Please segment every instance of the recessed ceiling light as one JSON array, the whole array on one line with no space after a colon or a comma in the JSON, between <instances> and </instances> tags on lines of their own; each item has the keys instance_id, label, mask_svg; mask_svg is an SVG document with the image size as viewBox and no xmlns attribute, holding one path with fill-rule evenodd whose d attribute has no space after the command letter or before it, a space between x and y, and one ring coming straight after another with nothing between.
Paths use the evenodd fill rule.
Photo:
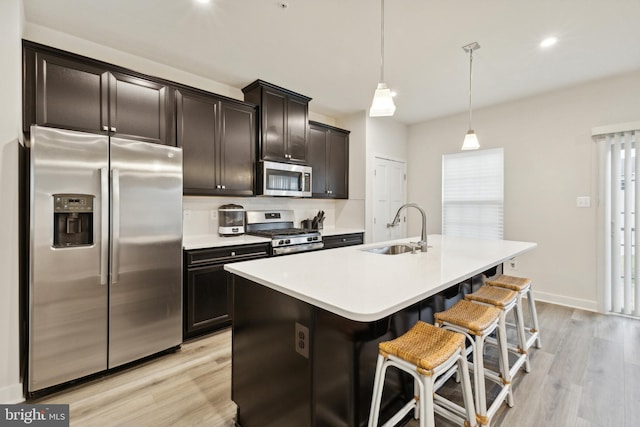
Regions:
<instances>
[{"instance_id":1,"label":"recessed ceiling light","mask_svg":"<svg viewBox=\"0 0 640 427\"><path fill-rule=\"evenodd\" d=\"M556 44L558 40L557 39L556 37L547 37L549 38L545 38L540 44L540 47L545 48L551 47L552 46Z\"/></svg>"},{"instance_id":2,"label":"recessed ceiling light","mask_svg":"<svg viewBox=\"0 0 640 427\"><path fill-rule=\"evenodd\" d=\"M196 3L203 4L208 4L212 1L210 0L195 0Z\"/></svg>"}]
</instances>

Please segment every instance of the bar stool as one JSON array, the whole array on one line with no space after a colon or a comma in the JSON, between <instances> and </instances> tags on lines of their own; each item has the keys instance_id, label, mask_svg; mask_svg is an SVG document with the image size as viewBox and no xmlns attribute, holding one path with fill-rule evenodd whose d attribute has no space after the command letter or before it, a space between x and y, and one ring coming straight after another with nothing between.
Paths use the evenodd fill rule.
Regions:
<instances>
[{"instance_id":1,"label":"bar stool","mask_svg":"<svg viewBox=\"0 0 640 427\"><path fill-rule=\"evenodd\" d=\"M420 427L435 427L434 412L464 426L476 426L477 424L465 349L465 339L463 335L436 327L419 320L411 329L396 339L380 343L368 426L377 427L386 371L388 367L393 366L413 376L414 380L414 397L386 422L383 426L394 426L413 410L415 418L420 420ZM444 383L440 378L452 376L457 371L461 376L464 409L434 392Z\"/></svg>"},{"instance_id":2,"label":"bar stool","mask_svg":"<svg viewBox=\"0 0 640 427\"><path fill-rule=\"evenodd\" d=\"M530 365L527 351L525 350L526 346L526 340L520 307L516 304L517 298L516 291L484 284L476 292L465 295L465 299L480 304L496 307L501 311L500 315L506 326L506 315L514 309L515 325L518 341L518 346L510 345L507 337L507 350L515 354L517 357L510 369L510 376L513 377L523 365L526 372L530 372ZM486 341L492 343L496 342L489 337Z\"/></svg>"},{"instance_id":3,"label":"bar stool","mask_svg":"<svg viewBox=\"0 0 640 427\"><path fill-rule=\"evenodd\" d=\"M524 319L524 314L522 301L522 297L526 295L528 303L532 325L528 326L524 324L523 318L521 323L524 325L525 331L529 336L526 341L526 347L523 349L527 352L535 340L536 348L541 348L540 331L535 303L532 290L532 280L528 278L523 278L501 274L497 279L486 280L485 284L505 288L517 292L517 304L520 309L519 312Z\"/></svg>"},{"instance_id":4,"label":"bar stool","mask_svg":"<svg viewBox=\"0 0 640 427\"><path fill-rule=\"evenodd\" d=\"M464 334L471 344L465 352L473 355L474 389L475 405L478 412L478 423L489 427L491 419L503 401L506 401L509 407L513 407L513 400L506 342L506 330L504 320L499 309L485 305L478 304L462 299L449 309L435 314L436 325L446 329ZM487 337L496 330L499 355L500 374L484 368L484 344ZM494 382L500 386L500 390L492 404L487 409L487 400L485 378Z\"/></svg>"}]
</instances>

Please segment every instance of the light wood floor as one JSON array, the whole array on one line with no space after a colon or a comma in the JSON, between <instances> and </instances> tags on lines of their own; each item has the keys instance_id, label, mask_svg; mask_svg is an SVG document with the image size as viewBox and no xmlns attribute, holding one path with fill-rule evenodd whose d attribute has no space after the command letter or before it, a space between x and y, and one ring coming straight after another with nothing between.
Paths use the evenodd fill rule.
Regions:
<instances>
[{"instance_id":1,"label":"light wood floor","mask_svg":"<svg viewBox=\"0 0 640 427\"><path fill-rule=\"evenodd\" d=\"M531 351L532 372L519 374L513 381L515 405L512 409L502 404L491 425L507 427L565 427L635 427L640 425L640 321L631 319L597 314L539 302L538 309L543 347ZM231 332L227 330L200 339L185 343L180 351L40 399L29 403L70 403L71 426L232 426L236 408L230 398L231 354ZM438 427L449 427L449 423L439 419ZM457 392L453 386L446 385L451 393ZM407 426L418 426L412 420Z\"/></svg>"}]
</instances>

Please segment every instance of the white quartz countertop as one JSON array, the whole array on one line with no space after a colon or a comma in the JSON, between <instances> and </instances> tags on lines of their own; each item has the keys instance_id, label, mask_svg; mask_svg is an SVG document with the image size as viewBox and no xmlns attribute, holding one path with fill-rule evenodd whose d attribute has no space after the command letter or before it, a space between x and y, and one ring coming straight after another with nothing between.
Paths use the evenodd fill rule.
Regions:
<instances>
[{"instance_id":1,"label":"white quartz countertop","mask_svg":"<svg viewBox=\"0 0 640 427\"><path fill-rule=\"evenodd\" d=\"M336 228L332 227L330 228L326 228L322 230L320 230L322 236L328 236L341 235L357 233L364 233L365 231L364 229L354 228Z\"/></svg>"},{"instance_id":2,"label":"white quartz countertop","mask_svg":"<svg viewBox=\"0 0 640 427\"><path fill-rule=\"evenodd\" d=\"M430 247L428 252L407 253L396 255L386 255L366 252L365 249L393 243L402 243L420 240L416 237L389 242L382 242L323 251L317 251L229 264L225 265L225 270L313 305L355 321L374 321L390 315L505 261L535 248L538 244L527 242L496 240L483 240L436 235L429 235L428 242Z\"/></svg>"},{"instance_id":3,"label":"white quartz countertop","mask_svg":"<svg viewBox=\"0 0 640 427\"><path fill-rule=\"evenodd\" d=\"M236 236L223 237L216 234L203 234L201 235L192 235L183 237L183 248L187 250L208 248L230 246L250 244L270 242L271 238L259 237L245 234ZM349 228L328 228L320 231L323 236L328 236L357 233L363 233L365 229Z\"/></svg>"},{"instance_id":4,"label":"white quartz countertop","mask_svg":"<svg viewBox=\"0 0 640 427\"><path fill-rule=\"evenodd\" d=\"M248 235L245 234L237 236L223 237L216 234L207 234L203 235L183 236L183 248L187 250L208 248L241 245L260 243L269 243L272 239Z\"/></svg>"}]
</instances>

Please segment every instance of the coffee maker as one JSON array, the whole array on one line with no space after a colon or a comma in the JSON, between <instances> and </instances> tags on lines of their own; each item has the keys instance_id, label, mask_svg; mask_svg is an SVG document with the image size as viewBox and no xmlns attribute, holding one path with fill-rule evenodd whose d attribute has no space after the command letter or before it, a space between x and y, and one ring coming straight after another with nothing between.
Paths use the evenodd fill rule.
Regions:
<instances>
[{"instance_id":1,"label":"coffee maker","mask_svg":"<svg viewBox=\"0 0 640 427\"><path fill-rule=\"evenodd\" d=\"M245 230L244 223L245 225L245 210L243 206L234 204L227 204L219 207L219 223L218 232L220 236L232 236L244 234Z\"/></svg>"}]
</instances>

